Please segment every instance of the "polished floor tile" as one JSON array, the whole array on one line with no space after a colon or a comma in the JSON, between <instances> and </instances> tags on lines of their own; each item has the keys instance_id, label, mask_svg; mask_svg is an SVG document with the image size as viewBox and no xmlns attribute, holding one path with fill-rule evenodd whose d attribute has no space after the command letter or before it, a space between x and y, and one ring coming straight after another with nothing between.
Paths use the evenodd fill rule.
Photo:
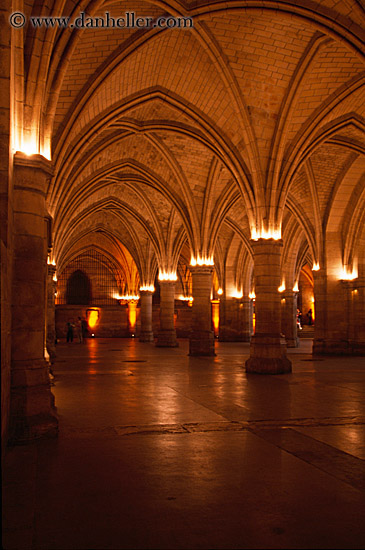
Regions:
<instances>
[{"instance_id":1,"label":"polished floor tile","mask_svg":"<svg viewBox=\"0 0 365 550\"><path fill-rule=\"evenodd\" d=\"M85 344L59 345L53 386L60 423L60 434L57 440L43 441L25 448L8 449L5 467L5 512L4 548L42 550L112 549L279 548L365 548L364 435L364 358L327 358L312 360L311 341L301 341L300 348L288 352L293 364L293 373L279 376L246 375L243 364L249 353L248 344L217 343L217 356L213 358L193 358L187 356L188 342L183 340L177 349L163 349L131 340L88 340Z\"/></svg>"}]
</instances>

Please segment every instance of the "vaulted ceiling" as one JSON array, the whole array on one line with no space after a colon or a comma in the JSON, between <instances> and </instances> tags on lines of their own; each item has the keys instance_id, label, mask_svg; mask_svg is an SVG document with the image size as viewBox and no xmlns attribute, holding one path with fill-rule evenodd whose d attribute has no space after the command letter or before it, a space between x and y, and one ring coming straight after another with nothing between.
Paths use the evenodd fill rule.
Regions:
<instances>
[{"instance_id":1,"label":"vaulted ceiling","mask_svg":"<svg viewBox=\"0 0 365 550\"><path fill-rule=\"evenodd\" d=\"M187 245L191 256L214 257L217 271L221 274L229 264L237 279L250 258L250 237L280 231L285 242L285 267L293 278L305 260L322 261L324 241L328 232L340 234L343 248L351 255L364 241L365 186L364 181L364 41L365 13L358 0L283 1L264 0L179 2L175 1L68 1L48 7L40 2L28 6L29 14L77 16L81 12L94 16L121 17L126 11L153 18L167 14L192 17L194 27L185 29L34 29L29 25L25 43L25 123L39 131L40 150L52 158L56 170L47 194L48 209L54 220L55 258L62 263L82 239L102 239L127 248L134 260L144 283L152 282L157 270L176 270L182 248Z\"/></svg>"}]
</instances>

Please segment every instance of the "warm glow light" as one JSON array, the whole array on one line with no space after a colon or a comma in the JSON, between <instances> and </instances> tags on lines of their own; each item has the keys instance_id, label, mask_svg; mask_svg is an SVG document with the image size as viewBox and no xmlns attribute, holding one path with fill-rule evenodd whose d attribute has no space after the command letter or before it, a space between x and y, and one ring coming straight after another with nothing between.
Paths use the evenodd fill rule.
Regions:
<instances>
[{"instance_id":1,"label":"warm glow light","mask_svg":"<svg viewBox=\"0 0 365 550\"><path fill-rule=\"evenodd\" d=\"M56 282L57 282L57 277L56 272L53 276L53 281Z\"/></svg>"},{"instance_id":2,"label":"warm glow light","mask_svg":"<svg viewBox=\"0 0 365 550\"><path fill-rule=\"evenodd\" d=\"M194 298L190 296L186 296L180 295L178 298L179 300L184 301L193 302Z\"/></svg>"},{"instance_id":3,"label":"warm glow light","mask_svg":"<svg viewBox=\"0 0 365 550\"><path fill-rule=\"evenodd\" d=\"M286 288L284 281L279 288L278 286L278 291L280 292L284 292Z\"/></svg>"},{"instance_id":4,"label":"warm glow light","mask_svg":"<svg viewBox=\"0 0 365 550\"><path fill-rule=\"evenodd\" d=\"M213 300L212 303L212 319L214 331L214 335L217 339L218 338L219 332L219 300Z\"/></svg>"},{"instance_id":5,"label":"warm glow light","mask_svg":"<svg viewBox=\"0 0 365 550\"><path fill-rule=\"evenodd\" d=\"M224 294L223 293L223 289L221 288L220 288L217 290L217 294L220 295Z\"/></svg>"},{"instance_id":6,"label":"warm glow light","mask_svg":"<svg viewBox=\"0 0 365 550\"><path fill-rule=\"evenodd\" d=\"M299 292L299 289L298 282L296 282L293 288L294 293L295 292Z\"/></svg>"},{"instance_id":7,"label":"warm glow light","mask_svg":"<svg viewBox=\"0 0 365 550\"><path fill-rule=\"evenodd\" d=\"M317 262L318 263L314 263L312 269L314 271L319 271L320 269L319 263Z\"/></svg>"},{"instance_id":8,"label":"warm glow light","mask_svg":"<svg viewBox=\"0 0 365 550\"><path fill-rule=\"evenodd\" d=\"M155 290L155 289L154 285L143 285L145 286L141 286L139 290L142 291L147 291L154 292Z\"/></svg>"},{"instance_id":9,"label":"warm glow light","mask_svg":"<svg viewBox=\"0 0 365 550\"><path fill-rule=\"evenodd\" d=\"M190 265L193 266L213 266L214 264L214 262L213 257L207 258L209 257L200 257L198 254L197 258L191 257Z\"/></svg>"},{"instance_id":10,"label":"warm glow light","mask_svg":"<svg viewBox=\"0 0 365 550\"><path fill-rule=\"evenodd\" d=\"M99 311L95 309L89 309L91 310L87 310L88 322L88 324L91 329L95 327L98 323L99 319Z\"/></svg>"},{"instance_id":11,"label":"warm glow light","mask_svg":"<svg viewBox=\"0 0 365 550\"><path fill-rule=\"evenodd\" d=\"M174 272L160 271L158 277L159 280L162 281L176 281L177 279L177 277L176 272Z\"/></svg>"},{"instance_id":12,"label":"warm glow light","mask_svg":"<svg viewBox=\"0 0 365 550\"><path fill-rule=\"evenodd\" d=\"M269 239L280 240L281 238L281 231L280 229L270 230L268 231L263 229L259 230L255 229L257 228L252 228L251 231L251 237L253 240L264 239Z\"/></svg>"},{"instance_id":13,"label":"warm glow light","mask_svg":"<svg viewBox=\"0 0 365 550\"><path fill-rule=\"evenodd\" d=\"M240 299L243 297L243 292L236 289L232 294L232 297Z\"/></svg>"},{"instance_id":14,"label":"warm glow light","mask_svg":"<svg viewBox=\"0 0 365 550\"><path fill-rule=\"evenodd\" d=\"M137 316L137 302L135 301L129 301L128 306L128 312L129 328L131 333L133 338L134 334L133 333L135 328Z\"/></svg>"},{"instance_id":15,"label":"warm glow light","mask_svg":"<svg viewBox=\"0 0 365 550\"><path fill-rule=\"evenodd\" d=\"M30 156L35 154L39 154L39 150L37 145L37 141L35 136L31 136L27 138L26 139L23 135L22 145L21 146L21 150L25 155Z\"/></svg>"},{"instance_id":16,"label":"warm glow light","mask_svg":"<svg viewBox=\"0 0 365 550\"><path fill-rule=\"evenodd\" d=\"M358 272L356 268L354 267L351 272L344 266L340 272L339 275L340 280L353 280L357 278L358 276Z\"/></svg>"},{"instance_id":17,"label":"warm glow light","mask_svg":"<svg viewBox=\"0 0 365 550\"><path fill-rule=\"evenodd\" d=\"M37 130L35 130L29 135L23 135L21 140L21 144L19 148L17 147L18 150L28 156L34 155L36 154L40 154L48 160L51 160L51 155L50 144L42 146L40 150L38 143Z\"/></svg>"},{"instance_id":18,"label":"warm glow light","mask_svg":"<svg viewBox=\"0 0 365 550\"><path fill-rule=\"evenodd\" d=\"M315 300L313 296L311 297L311 301L313 304Z\"/></svg>"},{"instance_id":19,"label":"warm glow light","mask_svg":"<svg viewBox=\"0 0 365 550\"><path fill-rule=\"evenodd\" d=\"M112 297L117 300L123 300L127 301L134 300L139 300L140 297L137 295L121 295L118 293L113 293Z\"/></svg>"},{"instance_id":20,"label":"warm glow light","mask_svg":"<svg viewBox=\"0 0 365 550\"><path fill-rule=\"evenodd\" d=\"M248 296L250 296L248 297L253 300L257 297L256 296L254 291L253 291L251 292L250 292Z\"/></svg>"}]
</instances>

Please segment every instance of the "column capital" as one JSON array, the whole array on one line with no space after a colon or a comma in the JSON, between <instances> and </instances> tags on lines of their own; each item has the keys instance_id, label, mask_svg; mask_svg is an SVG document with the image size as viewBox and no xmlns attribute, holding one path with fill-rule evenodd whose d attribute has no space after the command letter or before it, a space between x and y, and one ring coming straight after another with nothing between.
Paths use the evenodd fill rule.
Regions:
<instances>
[{"instance_id":1,"label":"column capital","mask_svg":"<svg viewBox=\"0 0 365 550\"><path fill-rule=\"evenodd\" d=\"M56 272L56 266L53 264L47 264L47 272L48 276L54 276Z\"/></svg>"},{"instance_id":2,"label":"column capital","mask_svg":"<svg viewBox=\"0 0 365 550\"><path fill-rule=\"evenodd\" d=\"M14 155L14 165L28 168L37 169L42 171L49 176L52 176L54 173L54 168L52 162L47 159L43 156L39 154L30 155L26 155L25 153L17 151Z\"/></svg>"},{"instance_id":3,"label":"column capital","mask_svg":"<svg viewBox=\"0 0 365 550\"><path fill-rule=\"evenodd\" d=\"M281 293L284 298L294 298L298 296L299 292L300 291L294 291L291 289L286 289L285 291Z\"/></svg>"},{"instance_id":4,"label":"column capital","mask_svg":"<svg viewBox=\"0 0 365 550\"><path fill-rule=\"evenodd\" d=\"M189 270L190 270L192 274L212 274L214 270L214 266L210 265L204 265L200 266L200 265L193 266L189 265Z\"/></svg>"},{"instance_id":5,"label":"column capital","mask_svg":"<svg viewBox=\"0 0 365 550\"><path fill-rule=\"evenodd\" d=\"M160 286L163 285L167 285L165 286L171 285L175 285L177 281L178 280L158 280L158 282Z\"/></svg>"},{"instance_id":6,"label":"column capital","mask_svg":"<svg viewBox=\"0 0 365 550\"><path fill-rule=\"evenodd\" d=\"M365 278L355 278L357 279L347 280L342 280L340 281L344 288L348 289L349 290L354 290L365 287Z\"/></svg>"},{"instance_id":7,"label":"column capital","mask_svg":"<svg viewBox=\"0 0 365 550\"><path fill-rule=\"evenodd\" d=\"M139 290L139 293L141 297L144 296L151 296L153 295L155 291L149 290Z\"/></svg>"},{"instance_id":8,"label":"column capital","mask_svg":"<svg viewBox=\"0 0 365 550\"><path fill-rule=\"evenodd\" d=\"M270 238L268 239L260 238L258 239L250 239L250 243L254 251L258 251L262 248L267 248L271 247L274 249L283 247L283 240L281 239L276 239Z\"/></svg>"},{"instance_id":9,"label":"column capital","mask_svg":"<svg viewBox=\"0 0 365 550\"><path fill-rule=\"evenodd\" d=\"M15 175L14 190L23 194L28 193L36 194L44 200L46 194L48 183L54 173L52 163L42 156L40 155L36 155L28 156L18 151L14 156L14 169Z\"/></svg>"}]
</instances>

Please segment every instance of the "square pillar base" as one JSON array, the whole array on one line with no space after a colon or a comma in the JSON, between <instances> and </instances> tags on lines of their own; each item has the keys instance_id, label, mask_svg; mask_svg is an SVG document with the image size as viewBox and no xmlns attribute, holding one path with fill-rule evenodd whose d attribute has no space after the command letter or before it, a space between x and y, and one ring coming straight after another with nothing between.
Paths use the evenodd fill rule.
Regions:
<instances>
[{"instance_id":1,"label":"square pillar base","mask_svg":"<svg viewBox=\"0 0 365 550\"><path fill-rule=\"evenodd\" d=\"M152 331L144 331L146 332L141 332L139 339L140 342L154 342L154 336Z\"/></svg>"},{"instance_id":2,"label":"square pillar base","mask_svg":"<svg viewBox=\"0 0 365 550\"><path fill-rule=\"evenodd\" d=\"M156 343L156 347L169 347L167 348L179 347L179 345L176 339L176 331L174 330L163 330L158 333L158 335Z\"/></svg>"},{"instance_id":3,"label":"square pillar base","mask_svg":"<svg viewBox=\"0 0 365 550\"><path fill-rule=\"evenodd\" d=\"M253 357L255 358L250 358L246 361L245 366L247 373L263 374L283 374L292 372L292 365L289 359L285 358L263 358Z\"/></svg>"},{"instance_id":4,"label":"square pillar base","mask_svg":"<svg viewBox=\"0 0 365 550\"><path fill-rule=\"evenodd\" d=\"M27 444L40 439L53 438L58 436L58 420L55 414L50 413L48 414L42 414L26 417L12 417L9 432L9 444L16 445L20 445Z\"/></svg>"},{"instance_id":5,"label":"square pillar base","mask_svg":"<svg viewBox=\"0 0 365 550\"><path fill-rule=\"evenodd\" d=\"M189 340L189 356L215 356L214 344L214 335L213 331L195 331L191 333Z\"/></svg>"},{"instance_id":6,"label":"square pillar base","mask_svg":"<svg viewBox=\"0 0 365 550\"><path fill-rule=\"evenodd\" d=\"M283 374L292 372L292 366L291 362L286 356L286 345L285 340L274 334L265 334L256 334L252 337L250 349L250 358L245 362L246 372L250 373L265 374Z\"/></svg>"}]
</instances>

